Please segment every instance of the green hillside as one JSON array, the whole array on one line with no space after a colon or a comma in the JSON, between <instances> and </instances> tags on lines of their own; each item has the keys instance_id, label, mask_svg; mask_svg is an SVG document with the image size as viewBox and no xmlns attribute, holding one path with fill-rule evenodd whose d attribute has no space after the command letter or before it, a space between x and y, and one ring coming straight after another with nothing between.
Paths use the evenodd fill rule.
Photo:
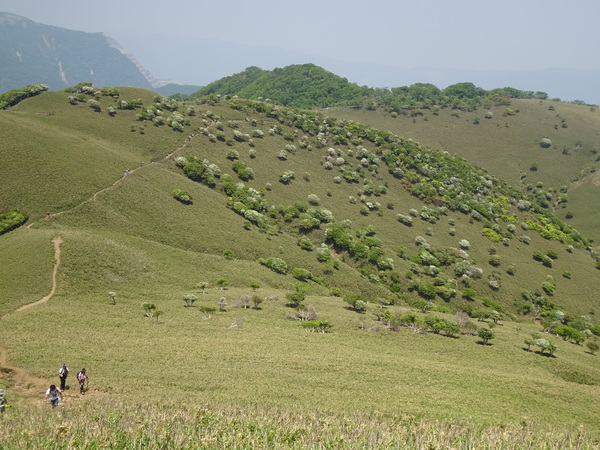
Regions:
<instances>
[{"instance_id":1,"label":"green hillside","mask_svg":"<svg viewBox=\"0 0 600 450\"><path fill-rule=\"evenodd\" d=\"M421 447L424 440L434 447L481 448L487 442L504 442L507 448L592 446L598 444L598 358L593 354L600 324L594 282L600 274L590 240L553 215L535 197L461 158L427 147L405 135L346 119L254 101L212 96L196 102L178 103L143 90L121 88L101 91L82 86L79 92L45 92L0 113L0 123L7 136L0 145L0 213L16 208L30 216L24 226L0 235L0 349L6 349L8 365L23 368L35 379L27 386L7 371L0 385L16 397L0 433L0 442L19 442L21 447L114 445L117 426L122 447L194 447L196 442L252 446L315 447L325 442L332 446ZM56 381L53 374L61 362L89 368L91 394L80 401L72 386L58 415L42 418L35 402L42 384ZM58 235L63 240L55 294L48 302L18 311L49 293L54 257L51 240ZM96 428L79 420L81 408L101 420ZM70 432L56 436L51 430L64 425ZM479 329L493 332L487 346ZM388 432L372 434L379 425Z\"/></svg>"},{"instance_id":2,"label":"green hillside","mask_svg":"<svg viewBox=\"0 0 600 450\"><path fill-rule=\"evenodd\" d=\"M208 95L235 95L241 98L257 99L261 98L285 106L304 108L324 107L343 104L361 103L363 99L372 89L347 82L346 78L340 77L313 64L293 65L268 71L263 70L257 67L249 67L240 73L220 79L202 88L190 96L190 99L199 99Z\"/></svg>"},{"instance_id":3,"label":"green hillside","mask_svg":"<svg viewBox=\"0 0 600 450\"><path fill-rule=\"evenodd\" d=\"M596 170L600 140L597 131L600 120L596 105L586 105L582 102L566 103L551 99L544 92L526 91L505 87L487 91L467 82L455 84L442 89L430 84L419 83L409 86L386 88L361 87L311 64L306 64L267 71L254 67L212 83L191 96L195 100L207 95L226 95L254 99L263 98L277 104L307 108L330 108L326 114L388 130L400 136L409 136L427 147L446 151L450 154L462 157L537 199L545 208L594 241L600 240L600 209L594 199L598 194ZM541 139L549 139L549 147L542 147Z\"/></svg>"},{"instance_id":4,"label":"green hillside","mask_svg":"<svg viewBox=\"0 0 600 450\"><path fill-rule=\"evenodd\" d=\"M490 105L471 111L462 111L448 108L435 111L422 109L418 114L396 114L380 109L370 111L365 109L336 108L329 113L342 118L381 127L403 136L409 136L427 147L442 149L450 154L466 158L470 162L505 180L526 194L532 194L541 200L547 209L596 242L600 241L599 227L600 209L594 200L598 194L597 169L600 138L597 131L600 126L600 116L594 107L544 100L509 99L502 105ZM549 138L552 144L548 149L540 145L541 138Z\"/></svg>"}]
</instances>

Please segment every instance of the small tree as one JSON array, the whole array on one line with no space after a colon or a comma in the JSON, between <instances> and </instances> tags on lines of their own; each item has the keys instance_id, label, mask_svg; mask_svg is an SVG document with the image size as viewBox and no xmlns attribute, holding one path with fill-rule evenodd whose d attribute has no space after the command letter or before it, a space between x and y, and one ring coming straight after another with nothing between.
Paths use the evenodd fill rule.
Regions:
<instances>
[{"instance_id":1,"label":"small tree","mask_svg":"<svg viewBox=\"0 0 600 450\"><path fill-rule=\"evenodd\" d=\"M159 316L163 314L163 312L162 310L154 309L153 312L153 316L155 320L155 323L158 323L159 319Z\"/></svg>"},{"instance_id":2,"label":"small tree","mask_svg":"<svg viewBox=\"0 0 600 450\"><path fill-rule=\"evenodd\" d=\"M188 307L192 307L197 298L194 294L187 294L183 297L185 304L185 306Z\"/></svg>"},{"instance_id":3,"label":"small tree","mask_svg":"<svg viewBox=\"0 0 600 450\"><path fill-rule=\"evenodd\" d=\"M240 297L240 301L241 303L243 308L246 309L249 307L249 304L252 299L250 295L243 295Z\"/></svg>"},{"instance_id":4,"label":"small tree","mask_svg":"<svg viewBox=\"0 0 600 450\"><path fill-rule=\"evenodd\" d=\"M600 346L597 342L593 341L588 341L586 344L587 347L591 354L594 355L596 351L600 350Z\"/></svg>"},{"instance_id":5,"label":"small tree","mask_svg":"<svg viewBox=\"0 0 600 450\"><path fill-rule=\"evenodd\" d=\"M251 282L249 285L252 289L254 291L258 290L261 286L261 284L257 282Z\"/></svg>"},{"instance_id":6,"label":"small tree","mask_svg":"<svg viewBox=\"0 0 600 450\"><path fill-rule=\"evenodd\" d=\"M117 295L116 292L111 291L109 292L108 293L109 298L110 296L112 306L113 305L116 305L116 299Z\"/></svg>"},{"instance_id":7,"label":"small tree","mask_svg":"<svg viewBox=\"0 0 600 450\"><path fill-rule=\"evenodd\" d=\"M218 304L219 307L219 311L224 312L227 305L226 298L224 297L220 297Z\"/></svg>"},{"instance_id":8,"label":"small tree","mask_svg":"<svg viewBox=\"0 0 600 450\"><path fill-rule=\"evenodd\" d=\"M212 317L212 313L216 312L216 307L212 306L209 306L203 305L199 307L200 315L201 313L201 318L206 319L208 319Z\"/></svg>"},{"instance_id":9,"label":"small tree","mask_svg":"<svg viewBox=\"0 0 600 450\"><path fill-rule=\"evenodd\" d=\"M263 301L263 298L258 295L254 294L252 297L253 308L256 309L260 309L260 305Z\"/></svg>"},{"instance_id":10,"label":"small tree","mask_svg":"<svg viewBox=\"0 0 600 450\"><path fill-rule=\"evenodd\" d=\"M351 294L344 298L344 301L350 305L352 309L353 309L358 312L363 312L365 311L367 307L367 303L364 298L360 295L356 294Z\"/></svg>"},{"instance_id":11,"label":"small tree","mask_svg":"<svg viewBox=\"0 0 600 450\"><path fill-rule=\"evenodd\" d=\"M205 294L206 292L207 287L208 289L209 283L207 282L198 282L196 286L200 291L200 293Z\"/></svg>"},{"instance_id":12,"label":"small tree","mask_svg":"<svg viewBox=\"0 0 600 450\"><path fill-rule=\"evenodd\" d=\"M478 336L482 341L484 345L488 345L488 341L494 338L495 336L493 332L493 331L488 328L480 328L477 333Z\"/></svg>"},{"instance_id":13,"label":"small tree","mask_svg":"<svg viewBox=\"0 0 600 450\"><path fill-rule=\"evenodd\" d=\"M152 303L144 303L142 306L142 307L146 312L145 316L148 317L153 317L154 314L156 310L156 305Z\"/></svg>"},{"instance_id":14,"label":"small tree","mask_svg":"<svg viewBox=\"0 0 600 450\"><path fill-rule=\"evenodd\" d=\"M504 318L503 314L499 312L496 310L492 310L490 314L490 318L492 319L495 324L499 324L497 323Z\"/></svg>"},{"instance_id":15,"label":"small tree","mask_svg":"<svg viewBox=\"0 0 600 450\"><path fill-rule=\"evenodd\" d=\"M288 300L291 307L297 308L301 306L305 299L305 293L300 291L296 291L286 294L286 299Z\"/></svg>"},{"instance_id":16,"label":"small tree","mask_svg":"<svg viewBox=\"0 0 600 450\"><path fill-rule=\"evenodd\" d=\"M224 278L221 278L216 281L216 285L222 290L226 290L230 283L230 282L228 279Z\"/></svg>"}]
</instances>

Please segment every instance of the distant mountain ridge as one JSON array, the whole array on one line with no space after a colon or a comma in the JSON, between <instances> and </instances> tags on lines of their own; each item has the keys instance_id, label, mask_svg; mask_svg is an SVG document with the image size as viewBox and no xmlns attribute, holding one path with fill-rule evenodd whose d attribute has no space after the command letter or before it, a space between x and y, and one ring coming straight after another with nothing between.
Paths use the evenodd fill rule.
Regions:
<instances>
[{"instance_id":1,"label":"distant mountain ridge","mask_svg":"<svg viewBox=\"0 0 600 450\"><path fill-rule=\"evenodd\" d=\"M7 91L31 84L43 83L53 90L59 90L83 81L90 82L99 87L121 85L145 88L152 88L155 80L132 55L128 53L113 39L101 33L89 33L40 24L23 17L8 13L0 13L0 58L2 62L0 69L0 91Z\"/></svg>"}]
</instances>

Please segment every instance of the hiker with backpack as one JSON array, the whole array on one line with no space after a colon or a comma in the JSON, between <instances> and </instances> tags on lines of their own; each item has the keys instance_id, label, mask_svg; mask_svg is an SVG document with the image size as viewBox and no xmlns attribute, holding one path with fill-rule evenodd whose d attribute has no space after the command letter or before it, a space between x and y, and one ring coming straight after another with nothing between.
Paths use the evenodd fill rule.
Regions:
<instances>
[{"instance_id":1,"label":"hiker with backpack","mask_svg":"<svg viewBox=\"0 0 600 450\"><path fill-rule=\"evenodd\" d=\"M2 389L0 389L0 414L4 413L5 412L5 408L11 405L8 405L8 401L5 396L4 397L5 391Z\"/></svg>"},{"instance_id":2,"label":"hiker with backpack","mask_svg":"<svg viewBox=\"0 0 600 450\"><path fill-rule=\"evenodd\" d=\"M85 368L83 368L78 372L77 377L80 387L80 393L84 395L85 389L85 384L88 378L88 376Z\"/></svg>"},{"instance_id":3,"label":"hiker with backpack","mask_svg":"<svg viewBox=\"0 0 600 450\"><path fill-rule=\"evenodd\" d=\"M59 403L59 399L63 398L62 397L62 393L60 389L58 388L57 388L53 383L46 392L46 398L49 399L53 408L57 407Z\"/></svg>"},{"instance_id":4,"label":"hiker with backpack","mask_svg":"<svg viewBox=\"0 0 600 450\"><path fill-rule=\"evenodd\" d=\"M63 363L63 365L59 368L58 372L60 380L60 387L61 391L65 390L66 388L66 381L69 371L69 370L65 363Z\"/></svg>"}]
</instances>

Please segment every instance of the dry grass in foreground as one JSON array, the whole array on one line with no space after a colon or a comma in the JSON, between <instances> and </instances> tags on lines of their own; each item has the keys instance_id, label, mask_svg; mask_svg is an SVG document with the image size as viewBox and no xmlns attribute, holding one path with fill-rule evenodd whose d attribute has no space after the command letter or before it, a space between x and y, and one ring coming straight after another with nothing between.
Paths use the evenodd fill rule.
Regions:
<instances>
[{"instance_id":1,"label":"dry grass in foreground","mask_svg":"<svg viewBox=\"0 0 600 450\"><path fill-rule=\"evenodd\" d=\"M410 416L387 417L377 413L337 416L324 413L229 407L194 406L168 401L152 405L136 403L106 398L69 404L54 410L45 405L8 410L0 419L0 449L59 448L125 448L129 449L182 448L394 448L421 449L443 448L464 449L583 449L598 448L600 443L580 429L556 429L533 423L478 425L469 420L427 421Z\"/></svg>"}]
</instances>

